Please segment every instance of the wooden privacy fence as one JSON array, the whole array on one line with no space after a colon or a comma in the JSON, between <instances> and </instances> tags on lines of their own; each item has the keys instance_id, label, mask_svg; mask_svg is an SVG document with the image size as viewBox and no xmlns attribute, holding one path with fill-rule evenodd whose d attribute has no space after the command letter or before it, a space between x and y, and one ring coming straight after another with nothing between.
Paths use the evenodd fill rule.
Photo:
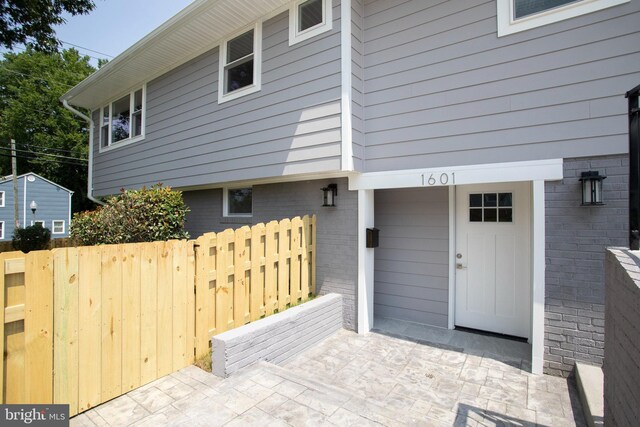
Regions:
<instances>
[{"instance_id":1,"label":"wooden privacy fence","mask_svg":"<svg viewBox=\"0 0 640 427\"><path fill-rule=\"evenodd\" d=\"M72 416L193 363L195 357L208 353L211 336L258 319L302 301L315 294L316 218L306 216L215 233L208 233L193 241L175 241L56 249L29 253L13 252L0 254L0 317L0 350L5 355L0 373L0 403L69 403Z\"/></svg>"}]
</instances>

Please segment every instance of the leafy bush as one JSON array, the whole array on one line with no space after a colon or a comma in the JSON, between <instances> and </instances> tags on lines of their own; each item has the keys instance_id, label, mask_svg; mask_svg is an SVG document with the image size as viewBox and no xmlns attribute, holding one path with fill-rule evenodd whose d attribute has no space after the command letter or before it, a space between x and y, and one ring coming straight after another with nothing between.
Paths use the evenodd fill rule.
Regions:
<instances>
[{"instance_id":1,"label":"leafy bush","mask_svg":"<svg viewBox=\"0 0 640 427\"><path fill-rule=\"evenodd\" d=\"M22 228L17 228L15 229L12 241L12 245L14 249L27 253L31 251L48 249L48 247L51 237L51 231L47 228L43 228L41 224L37 223L36 224Z\"/></svg>"},{"instance_id":2,"label":"leafy bush","mask_svg":"<svg viewBox=\"0 0 640 427\"><path fill-rule=\"evenodd\" d=\"M146 187L139 190L122 190L120 195L109 198L105 205L93 211L85 211L74 215L70 232L72 238L76 239L81 245L92 245L143 242L147 242L174 239L184 239L190 237L184 229L185 217L189 209L185 204L181 192L157 184L148 189Z\"/></svg>"}]
</instances>

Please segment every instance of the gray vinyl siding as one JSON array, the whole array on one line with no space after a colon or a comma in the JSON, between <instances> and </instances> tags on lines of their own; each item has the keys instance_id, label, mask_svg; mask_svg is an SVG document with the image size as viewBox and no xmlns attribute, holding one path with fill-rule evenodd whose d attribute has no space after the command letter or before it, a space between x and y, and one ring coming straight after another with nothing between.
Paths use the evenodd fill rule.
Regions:
<instances>
[{"instance_id":1,"label":"gray vinyl siding","mask_svg":"<svg viewBox=\"0 0 640 427\"><path fill-rule=\"evenodd\" d=\"M193 186L304 173L315 173L340 170L341 146L340 1L333 2L333 30L292 46L288 46L288 10L263 23L262 82L261 91L218 105L218 69L219 51L218 46L147 84L146 135L145 140L99 154L99 131L94 132L94 190L97 195L116 193L121 187L133 188L160 182L176 187Z\"/></svg>"},{"instance_id":2,"label":"gray vinyl siding","mask_svg":"<svg viewBox=\"0 0 640 427\"><path fill-rule=\"evenodd\" d=\"M26 181L26 200L24 196L25 186L25 176L18 178L18 193L17 198L20 227L29 226L33 220L45 221L45 227L53 231L53 220L64 220L64 234L51 234L51 238L58 238L67 237L69 233L70 193L66 190L50 183L36 176L34 182ZM5 206L0 208L0 221L4 221L4 237L1 241L11 241L15 230L14 223L13 181L9 179L0 183L0 191L5 192ZM35 216L29 207L31 201L35 201L38 205ZM25 199L26 201L26 223L25 220Z\"/></svg>"},{"instance_id":3,"label":"gray vinyl siding","mask_svg":"<svg viewBox=\"0 0 640 427\"><path fill-rule=\"evenodd\" d=\"M447 327L448 315L448 188L442 187L427 189L400 189L375 191L375 225L380 231L380 246L375 249L374 296L374 311L377 316L410 321L441 327Z\"/></svg>"},{"instance_id":4,"label":"gray vinyl siding","mask_svg":"<svg viewBox=\"0 0 640 427\"><path fill-rule=\"evenodd\" d=\"M640 82L640 1L633 0L629 3L526 31L497 38L496 0L407 1L403 0L366 0L364 21L365 166L366 171L375 171L567 157L590 156L626 153L628 141L625 92Z\"/></svg>"},{"instance_id":5,"label":"gray vinyl siding","mask_svg":"<svg viewBox=\"0 0 640 427\"><path fill-rule=\"evenodd\" d=\"M364 171L364 119L363 96L364 89L363 82L363 68L364 56L363 33L363 19L364 9L363 0L352 0L351 18L352 22L351 28L352 74L352 138L354 169L358 171Z\"/></svg>"}]
</instances>

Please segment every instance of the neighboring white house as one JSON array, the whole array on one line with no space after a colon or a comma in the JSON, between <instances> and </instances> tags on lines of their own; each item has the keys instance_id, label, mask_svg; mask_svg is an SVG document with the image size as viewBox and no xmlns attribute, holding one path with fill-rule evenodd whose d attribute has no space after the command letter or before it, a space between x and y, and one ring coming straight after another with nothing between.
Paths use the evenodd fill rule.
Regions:
<instances>
[{"instance_id":1,"label":"neighboring white house","mask_svg":"<svg viewBox=\"0 0 640 427\"><path fill-rule=\"evenodd\" d=\"M91 110L89 194L101 196L160 182L182 190L191 210L187 226L192 235L301 214L318 214L317 278L320 292L339 292L345 296L344 326L366 333L377 315L448 328L459 326L524 337L532 344L532 371L568 375L576 360L600 364L603 356L604 247L628 243L628 121L626 92L640 84L640 0L560 0L549 2L514 0L294 0L198 0L65 94L62 99L69 106ZM582 205L582 172L599 172L604 204ZM379 248L366 248L366 228L379 228ZM323 191L335 183L335 207L323 207Z\"/></svg>"}]
</instances>

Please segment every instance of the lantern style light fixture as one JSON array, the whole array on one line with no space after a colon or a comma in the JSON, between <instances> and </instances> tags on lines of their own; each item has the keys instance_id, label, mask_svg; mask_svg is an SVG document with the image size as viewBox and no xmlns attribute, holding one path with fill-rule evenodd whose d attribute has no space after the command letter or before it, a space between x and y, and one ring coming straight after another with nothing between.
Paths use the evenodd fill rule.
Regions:
<instances>
[{"instance_id":1,"label":"lantern style light fixture","mask_svg":"<svg viewBox=\"0 0 640 427\"><path fill-rule=\"evenodd\" d=\"M31 201L30 205L30 209L31 209L33 214L35 215L35 213L38 207L38 205L35 201Z\"/></svg>"},{"instance_id":2,"label":"lantern style light fixture","mask_svg":"<svg viewBox=\"0 0 640 427\"><path fill-rule=\"evenodd\" d=\"M337 184L329 184L328 186L321 189L323 192L323 207L335 207L335 199L337 195Z\"/></svg>"},{"instance_id":3,"label":"lantern style light fixture","mask_svg":"<svg viewBox=\"0 0 640 427\"><path fill-rule=\"evenodd\" d=\"M602 197L603 180L607 177L605 176L601 176L598 171L588 171L586 172L582 172L580 180L582 185L582 206L589 206L604 205Z\"/></svg>"}]
</instances>

